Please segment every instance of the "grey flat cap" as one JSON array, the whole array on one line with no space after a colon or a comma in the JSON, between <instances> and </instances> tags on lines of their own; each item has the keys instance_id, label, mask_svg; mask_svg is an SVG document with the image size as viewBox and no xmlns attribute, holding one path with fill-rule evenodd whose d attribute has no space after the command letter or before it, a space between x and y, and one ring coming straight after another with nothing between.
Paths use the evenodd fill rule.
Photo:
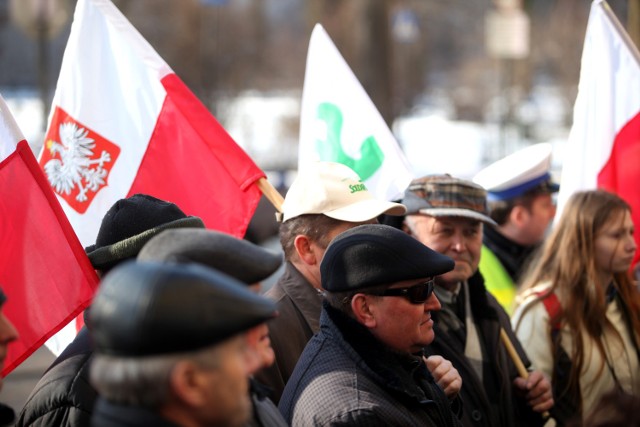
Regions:
<instances>
[{"instance_id":1,"label":"grey flat cap","mask_svg":"<svg viewBox=\"0 0 640 427\"><path fill-rule=\"evenodd\" d=\"M216 231L201 229L185 229L168 229L153 238L144 246L138 256L138 261L149 261L187 263L196 263L216 269L237 279L247 284L254 284L267 278L276 271L282 263L282 256L267 250L250 242Z\"/></svg>"},{"instance_id":2,"label":"grey flat cap","mask_svg":"<svg viewBox=\"0 0 640 427\"><path fill-rule=\"evenodd\" d=\"M116 267L105 277L100 286L89 313L92 336L98 353L121 356L133 357L193 351L213 345L232 337L272 318L276 312L275 303L250 291L235 279L204 266L134 262L130 261Z\"/></svg>"}]
</instances>

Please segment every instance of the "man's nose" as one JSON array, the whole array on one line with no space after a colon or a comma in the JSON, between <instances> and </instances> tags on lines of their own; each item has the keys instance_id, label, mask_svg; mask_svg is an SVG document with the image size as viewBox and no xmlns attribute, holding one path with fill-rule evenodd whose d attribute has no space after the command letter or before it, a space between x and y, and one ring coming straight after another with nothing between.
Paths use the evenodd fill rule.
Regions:
<instances>
[{"instance_id":1,"label":"man's nose","mask_svg":"<svg viewBox=\"0 0 640 427\"><path fill-rule=\"evenodd\" d=\"M430 297L426 300L424 304L425 306L425 311L439 311L442 307L440 302L435 293L436 292L433 292Z\"/></svg>"},{"instance_id":2,"label":"man's nose","mask_svg":"<svg viewBox=\"0 0 640 427\"><path fill-rule=\"evenodd\" d=\"M461 234L463 233L457 233L452 236L452 247L455 251L460 252L462 252L466 250L466 238Z\"/></svg>"}]
</instances>

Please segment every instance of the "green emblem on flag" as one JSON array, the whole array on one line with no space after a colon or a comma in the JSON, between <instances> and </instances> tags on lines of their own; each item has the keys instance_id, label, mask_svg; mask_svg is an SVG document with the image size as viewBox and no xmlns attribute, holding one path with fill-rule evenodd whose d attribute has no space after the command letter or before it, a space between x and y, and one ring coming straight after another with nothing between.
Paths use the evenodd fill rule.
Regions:
<instances>
[{"instance_id":1,"label":"green emblem on flag","mask_svg":"<svg viewBox=\"0 0 640 427\"><path fill-rule=\"evenodd\" d=\"M371 177L382 165L385 157L375 138L372 136L367 137L360 146L360 158L356 159L348 155L344 150L341 139L341 135L343 122L343 116L341 110L335 105L331 103L321 103L318 107L318 112L317 117L325 122L327 126L326 140L316 140L316 149L322 161L331 161L341 163L353 169L360 177L364 181Z\"/></svg>"}]
</instances>

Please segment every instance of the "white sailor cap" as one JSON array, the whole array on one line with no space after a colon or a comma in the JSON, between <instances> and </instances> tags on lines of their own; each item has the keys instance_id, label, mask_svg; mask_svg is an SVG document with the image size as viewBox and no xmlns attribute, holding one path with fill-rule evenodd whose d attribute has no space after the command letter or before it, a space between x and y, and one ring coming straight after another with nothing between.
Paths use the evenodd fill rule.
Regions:
<instances>
[{"instance_id":1,"label":"white sailor cap","mask_svg":"<svg viewBox=\"0 0 640 427\"><path fill-rule=\"evenodd\" d=\"M482 170L472 180L486 189L488 193L488 201L494 201L509 200L520 196L530 190L539 188L540 192L552 193L559 191L559 185L552 182L550 173L552 146L548 143L539 143L522 149L491 164Z\"/></svg>"}]
</instances>

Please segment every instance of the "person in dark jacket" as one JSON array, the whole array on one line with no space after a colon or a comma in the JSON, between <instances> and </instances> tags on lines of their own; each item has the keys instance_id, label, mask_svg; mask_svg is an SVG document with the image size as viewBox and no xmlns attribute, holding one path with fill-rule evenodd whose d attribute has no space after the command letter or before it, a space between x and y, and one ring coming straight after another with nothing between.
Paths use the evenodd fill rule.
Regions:
<instances>
[{"instance_id":1,"label":"person in dark jacket","mask_svg":"<svg viewBox=\"0 0 640 427\"><path fill-rule=\"evenodd\" d=\"M18 333L11 322L2 311L3 306L8 299L0 287L0 371L3 367L4 361L6 357L8 349L8 345L12 342L18 339ZM0 402L0 426L5 426L12 425L15 418L14 410ZM3 382L0 376L0 391L2 388Z\"/></svg>"},{"instance_id":2,"label":"person in dark jacket","mask_svg":"<svg viewBox=\"0 0 640 427\"><path fill-rule=\"evenodd\" d=\"M511 316L515 299L522 273L530 262L533 253L543 240L548 227L555 215L556 209L551 194L559 190L559 186L552 181L550 176L552 146L548 143L539 143L520 150L491 164L479 172L473 180L487 191L487 196L490 216L498 225L484 230L482 252L479 269L486 281L487 288Z\"/></svg>"},{"instance_id":3,"label":"person in dark jacket","mask_svg":"<svg viewBox=\"0 0 640 427\"><path fill-rule=\"evenodd\" d=\"M330 162L316 162L301 170L289 189L283 202L280 230L280 239L286 262L284 273L266 295L278 303L279 316L270 323L270 335L276 358L276 364L256 375L259 380L274 390L273 400L277 403L303 349L314 333L318 332L322 298L320 278L320 261L327 246L338 233L361 224L377 222L377 217L383 213L400 216L406 211L402 205L375 199L354 171L342 164Z\"/></svg>"},{"instance_id":4,"label":"person in dark jacket","mask_svg":"<svg viewBox=\"0 0 640 427\"><path fill-rule=\"evenodd\" d=\"M454 265L452 260L429 249L401 231L386 225L359 225L338 235L328 247L321 264L322 285L326 292L320 322L320 332L313 337L304 350L279 403L279 409L291 425L299 426L459 426L451 401L459 409L460 401L456 397L461 385L460 377L449 361L437 356L424 360L421 349L434 339L432 316L441 306L433 291L433 277L451 270Z\"/></svg>"},{"instance_id":5,"label":"person in dark jacket","mask_svg":"<svg viewBox=\"0 0 640 427\"><path fill-rule=\"evenodd\" d=\"M242 283L220 272L204 266L133 261L117 267L105 277L94 300L89 316L92 337L96 348L90 371L90 381L99 393L91 421L94 427L132 427L155 426L205 427L241 427L251 416L247 363L248 350L245 332L275 316L276 307L273 302L248 290Z\"/></svg>"},{"instance_id":6,"label":"person in dark jacket","mask_svg":"<svg viewBox=\"0 0 640 427\"><path fill-rule=\"evenodd\" d=\"M549 380L539 371L530 372L527 379L519 378L515 365L501 341L501 332L505 331L526 367L530 367L530 362L512 330L508 315L491 294L487 292L482 275L478 272L483 224L495 224L487 214L486 191L474 183L445 175L422 177L411 182L403 200L408 212L403 225L405 231L430 248L455 260L455 269L436 278L435 292L442 304L442 310L434 314L435 324L435 340L425 348L428 354L437 354L451 361L463 379L461 395L464 406L463 425L469 427L476 426L497 427L540 426L545 423L541 414L553 407L553 399Z\"/></svg>"},{"instance_id":7,"label":"person in dark jacket","mask_svg":"<svg viewBox=\"0 0 640 427\"><path fill-rule=\"evenodd\" d=\"M47 369L29 396L18 418L16 426L62 426L77 427L89 425L92 409L97 396L95 390L89 383L89 364L93 351L93 346L87 326L83 327L74 340L56 359ZM124 260L134 259L147 241L165 229L191 227L204 228L204 224L200 218L188 216L175 204L161 200L148 195L138 194L117 201L109 210L103 219L94 245L87 247L86 251L93 266L101 277Z\"/></svg>"},{"instance_id":8,"label":"person in dark jacket","mask_svg":"<svg viewBox=\"0 0 640 427\"><path fill-rule=\"evenodd\" d=\"M137 257L138 261L151 261L175 263L195 263L218 270L244 283L255 293L260 293L261 282L273 274L282 263L282 257L250 242L217 231L200 229L172 229L164 231L150 240L142 249ZM251 377L250 382L250 393L253 407L252 416L245 427L285 427L287 424L275 405L269 398L269 389ZM268 324L266 322L258 325L246 332L247 343L255 355L250 360L248 369L252 375L261 369L271 366L274 362L275 356L270 344Z\"/></svg>"}]
</instances>

